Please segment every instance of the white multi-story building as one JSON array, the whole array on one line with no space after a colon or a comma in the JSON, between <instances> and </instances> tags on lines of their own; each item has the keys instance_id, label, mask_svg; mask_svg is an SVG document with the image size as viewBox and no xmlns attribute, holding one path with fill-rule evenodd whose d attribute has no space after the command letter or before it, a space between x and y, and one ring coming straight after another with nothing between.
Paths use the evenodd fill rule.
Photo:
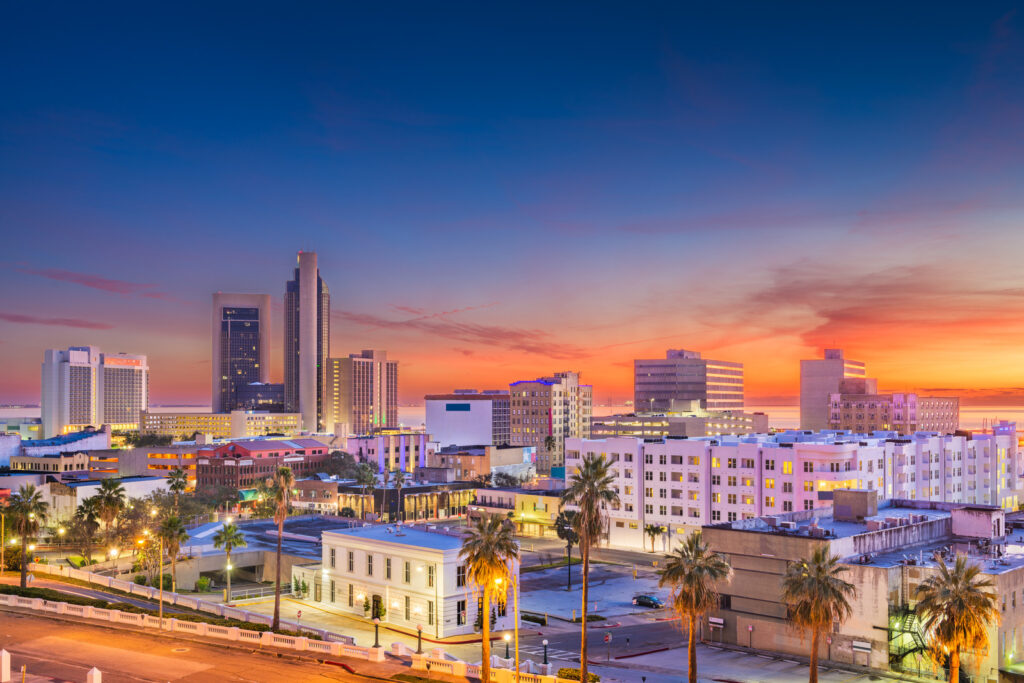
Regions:
<instances>
[{"instance_id":1,"label":"white multi-story building","mask_svg":"<svg viewBox=\"0 0 1024 683\"><path fill-rule=\"evenodd\" d=\"M634 359L634 406L637 410L653 412L668 411L677 412L744 410L744 376L742 363L704 359L699 352L682 349L673 349L667 351L664 359Z\"/></svg>"},{"instance_id":2,"label":"white multi-story building","mask_svg":"<svg viewBox=\"0 0 1024 683\"><path fill-rule=\"evenodd\" d=\"M544 474L550 473L552 467L564 466L564 442L569 437L589 438L592 412L592 386L580 384L579 374L575 372L558 372L554 376L510 383L510 428L511 446L535 446L538 454L537 471Z\"/></svg>"},{"instance_id":3,"label":"white multi-story building","mask_svg":"<svg viewBox=\"0 0 1024 683\"><path fill-rule=\"evenodd\" d=\"M45 351L41 375L42 422L44 436L48 438L89 426L110 425L115 429L134 429L138 427L139 411L148 409L148 365L145 355L103 354L97 347L83 346L65 350L53 349Z\"/></svg>"},{"instance_id":4,"label":"white multi-story building","mask_svg":"<svg viewBox=\"0 0 1024 683\"><path fill-rule=\"evenodd\" d=\"M366 435L380 429L394 429L398 427L398 361L388 359L386 350L364 350L359 354L352 354L345 358L327 358L324 372L323 421L325 430L336 434L349 435Z\"/></svg>"},{"instance_id":5,"label":"white multi-story building","mask_svg":"<svg viewBox=\"0 0 1024 683\"><path fill-rule=\"evenodd\" d=\"M456 390L453 394L425 395L425 419L426 429L441 446L500 445L510 443L510 398L508 390L499 390L478 392L474 390Z\"/></svg>"},{"instance_id":6,"label":"white multi-story building","mask_svg":"<svg viewBox=\"0 0 1024 683\"><path fill-rule=\"evenodd\" d=\"M870 436L838 432L790 432L779 434L646 441L625 436L601 440L569 439L566 443L566 472L568 477L587 453L604 454L611 462L620 503L609 510L609 544L639 548L651 545L643 530L648 524L664 527L659 549L667 550L676 538L703 525L829 506L835 489L865 489L877 491L878 499L900 499L997 505L1008 510L1017 509L1023 484L1014 423L1004 423L994 434L948 435L922 433L907 437L878 432Z\"/></svg>"},{"instance_id":7,"label":"white multi-story building","mask_svg":"<svg viewBox=\"0 0 1024 683\"><path fill-rule=\"evenodd\" d=\"M436 639L478 632L481 589L469 582L465 566L459 558L462 539L458 536L401 526L376 525L322 532L322 563L314 567L307 565L293 567L293 577L306 582L312 599L323 603L325 607L371 620L377 615L383 623L394 624L414 632L421 625L424 635ZM505 606L492 604L493 619L492 632L513 627L511 596ZM519 563L514 562L511 568L512 583L518 583Z\"/></svg>"},{"instance_id":8,"label":"white multi-story building","mask_svg":"<svg viewBox=\"0 0 1024 683\"><path fill-rule=\"evenodd\" d=\"M830 407L830 396L840 391L840 386L843 380L865 378L866 368L863 362L844 358L843 349L824 349L824 358L800 360L800 428L815 431L829 429Z\"/></svg>"}]
</instances>

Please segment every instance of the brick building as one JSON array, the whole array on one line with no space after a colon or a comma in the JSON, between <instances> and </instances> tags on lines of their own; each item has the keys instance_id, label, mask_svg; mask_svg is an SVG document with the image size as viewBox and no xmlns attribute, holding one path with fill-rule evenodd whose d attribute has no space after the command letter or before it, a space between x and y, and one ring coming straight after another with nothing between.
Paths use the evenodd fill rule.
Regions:
<instances>
[{"instance_id":1,"label":"brick building","mask_svg":"<svg viewBox=\"0 0 1024 683\"><path fill-rule=\"evenodd\" d=\"M329 458L329 449L325 444L313 439L292 439L288 440L254 440L238 441L200 449L197 454L197 489L224 486L242 489L253 487L270 476L281 466L289 466L297 478L317 472L321 463Z\"/></svg>"}]
</instances>

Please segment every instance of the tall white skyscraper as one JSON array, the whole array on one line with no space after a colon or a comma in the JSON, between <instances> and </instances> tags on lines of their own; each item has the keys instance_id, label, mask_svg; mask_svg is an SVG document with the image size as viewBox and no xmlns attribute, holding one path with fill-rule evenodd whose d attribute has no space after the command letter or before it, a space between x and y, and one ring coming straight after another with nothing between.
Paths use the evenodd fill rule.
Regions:
<instances>
[{"instance_id":1,"label":"tall white skyscraper","mask_svg":"<svg viewBox=\"0 0 1024 683\"><path fill-rule=\"evenodd\" d=\"M323 411L321 403L323 397L325 368L330 346L330 294L327 286L319 275L316 252L299 252L294 279L287 283L285 295L284 376L286 412L301 412L304 430L317 431L323 428Z\"/></svg>"},{"instance_id":2,"label":"tall white skyscraper","mask_svg":"<svg viewBox=\"0 0 1024 683\"><path fill-rule=\"evenodd\" d=\"M842 380L866 378L866 370L864 362L845 359L841 349L825 349L823 359L800 360L800 429L818 431L828 429L830 422L830 394L839 393Z\"/></svg>"},{"instance_id":3,"label":"tall white skyscraper","mask_svg":"<svg viewBox=\"0 0 1024 683\"><path fill-rule=\"evenodd\" d=\"M364 350L359 354L352 354L346 358L331 358L327 360L323 404L325 429L335 432L342 431L359 435L366 435L377 429L398 427L398 361L388 359L386 351L374 350Z\"/></svg>"},{"instance_id":4,"label":"tall white skyscraper","mask_svg":"<svg viewBox=\"0 0 1024 683\"><path fill-rule=\"evenodd\" d=\"M141 411L148 409L148 365L145 355L103 354L97 347L81 346L64 350L52 349L45 351L41 377L41 392L43 436L47 438L88 426L110 425L116 429L136 429Z\"/></svg>"},{"instance_id":5,"label":"tall white skyscraper","mask_svg":"<svg viewBox=\"0 0 1024 683\"><path fill-rule=\"evenodd\" d=\"M268 294L246 294L217 292L213 294L212 329L212 413L225 413L242 407L238 394L238 388L255 383L265 384L269 382L270 320L271 301Z\"/></svg>"}]
</instances>

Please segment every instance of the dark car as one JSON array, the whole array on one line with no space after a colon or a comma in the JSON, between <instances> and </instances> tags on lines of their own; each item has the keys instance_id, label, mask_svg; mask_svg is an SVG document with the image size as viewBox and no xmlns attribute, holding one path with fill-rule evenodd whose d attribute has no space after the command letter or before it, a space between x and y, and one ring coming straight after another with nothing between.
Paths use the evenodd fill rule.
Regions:
<instances>
[{"instance_id":1,"label":"dark car","mask_svg":"<svg viewBox=\"0 0 1024 683\"><path fill-rule=\"evenodd\" d=\"M632 600L632 605L654 608L660 608L664 606L664 604L659 598L648 595L637 595Z\"/></svg>"}]
</instances>

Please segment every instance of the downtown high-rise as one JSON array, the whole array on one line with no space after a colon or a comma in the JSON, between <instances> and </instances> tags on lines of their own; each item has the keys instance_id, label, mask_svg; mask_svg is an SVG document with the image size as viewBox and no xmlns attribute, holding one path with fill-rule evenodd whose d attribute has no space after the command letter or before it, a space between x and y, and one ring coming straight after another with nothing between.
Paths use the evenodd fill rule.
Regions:
<instances>
[{"instance_id":1,"label":"downtown high-rise","mask_svg":"<svg viewBox=\"0 0 1024 683\"><path fill-rule=\"evenodd\" d=\"M323 428L323 399L326 362L330 347L330 296L328 288L320 276L316 252L299 251L293 279L286 284L284 303L284 365L285 411L301 413L303 430L318 431Z\"/></svg>"},{"instance_id":2,"label":"downtown high-rise","mask_svg":"<svg viewBox=\"0 0 1024 683\"><path fill-rule=\"evenodd\" d=\"M344 358L329 358L326 365L324 385L323 410L323 426L326 431L359 435L371 434L376 430L398 427L398 360L388 359L386 351L376 350L364 350L359 354L353 354Z\"/></svg>"},{"instance_id":3,"label":"downtown high-rise","mask_svg":"<svg viewBox=\"0 0 1024 683\"><path fill-rule=\"evenodd\" d=\"M744 375L742 363L706 359L698 352L686 350L668 350L664 359L635 359L634 364L634 409L638 411L659 412L741 411L744 407Z\"/></svg>"},{"instance_id":4,"label":"downtown high-rise","mask_svg":"<svg viewBox=\"0 0 1024 683\"><path fill-rule=\"evenodd\" d=\"M564 444L566 438L589 438L592 413L592 386L581 384L578 372L560 372L548 377L514 382L509 385L510 405L510 431L511 445L537 448L537 472L547 474L554 467L564 466Z\"/></svg>"},{"instance_id":5,"label":"downtown high-rise","mask_svg":"<svg viewBox=\"0 0 1024 683\"><path fill-rule=\"evenodd\" d=\"M212 327L212 413L225 413L246 407L246 397L242 388L255 383L265 384L269 381L270 321L271 300L269 295L215 292L213 296Z\"/></svg>"}]
</instances>

